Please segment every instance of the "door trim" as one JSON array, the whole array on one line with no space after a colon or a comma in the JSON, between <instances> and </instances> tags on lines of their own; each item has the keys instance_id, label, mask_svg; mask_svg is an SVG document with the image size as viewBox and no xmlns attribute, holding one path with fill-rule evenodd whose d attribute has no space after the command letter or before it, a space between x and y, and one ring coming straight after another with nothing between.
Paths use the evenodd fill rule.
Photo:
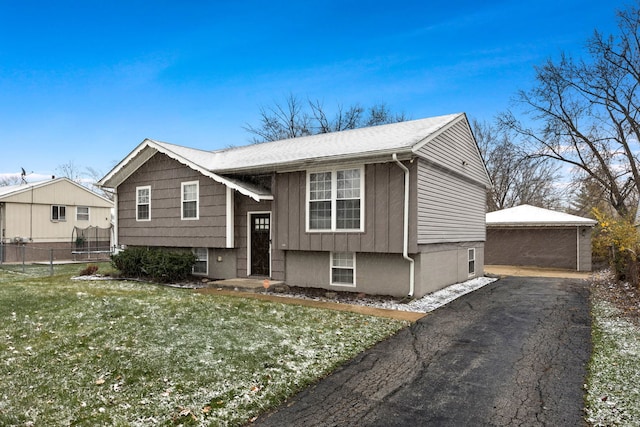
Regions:
<instances>
[{"instance_id":1,"label":"door trim","mask_svg":"<svg viewBox=\"0 0 640 427\"><path fill-rule=\"evenodd\" d=\"M251 276L251 240L252 230L253 224L251 220L252 215L257 214L269 214L269 246L268 250L269 264L269 277L271 277L272 271L272 244L271 246L273 224L272 219L272 211L248 211L247 214L247 277Z\"/></svg>"}]
</instances>

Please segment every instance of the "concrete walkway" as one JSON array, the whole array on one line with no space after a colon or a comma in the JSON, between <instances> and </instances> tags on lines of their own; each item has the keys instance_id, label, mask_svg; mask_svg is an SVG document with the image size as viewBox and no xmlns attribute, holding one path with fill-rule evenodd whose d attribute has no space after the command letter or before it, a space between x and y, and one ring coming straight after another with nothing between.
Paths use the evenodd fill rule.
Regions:
<instances>
[{"instance_id":1,"label":"concrete walkway","mask_svg":"<svg viewBox=\"0 0 640 427\"><path fill-rule=\"evenodd\" d=\"M588 282L580 279L529 277L506 277L449 303L366 352L315 385L301 392L279 409L256 420L254 426L468 426L475 425L510 426L583 426L583 387L590 350L590 319L588 305Z\"/></svg>"}]
</instances>

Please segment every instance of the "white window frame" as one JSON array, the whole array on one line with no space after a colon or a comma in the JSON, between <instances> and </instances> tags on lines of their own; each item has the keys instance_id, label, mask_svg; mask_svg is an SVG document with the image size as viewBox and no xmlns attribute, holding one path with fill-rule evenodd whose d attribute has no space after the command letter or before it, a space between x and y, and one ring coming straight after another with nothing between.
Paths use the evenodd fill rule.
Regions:
<instances>
[{"instance_id":1,"label":"white window frame","mask_svg":"<svg viewBox=\"0 0 640 427\"><path fill-rule=\"evenodd\" d=\"M66 221L66 205L51 205L50 213L51 219L51 221L56 222L62 222ZM61 216L61 210L65 211L64 212ZM56 216L54 216L54 209L56 212Z\"/></svg>"},{"instance_id":2,"label":"white window frame","mask_svg":"<svg viewBox=\"0 0 640 427\"><path fill-rule=\"evenodd\" d=\"M307 170L306 177L306 198L305 209L306 217L305 226L306 232L313 233L318 233L335 232L339 233L358 232L364 232L365 214L365 170L364 165L351 165L331 168ZM337 185L337 175L339 171L346 171L348 170L359 170L359 190L360 210L360 227L352 229L341 229L337 228L337 196L338 192ZM311 222L310 213L311 193L310 178L312 174L318 174L320 173L331 173L331 227L324 229L311 229Z\"/></svg>"},{"instance_id":3,"label":"white window frame","mask_svg":"<svg viewBox=\"0 0 640 427\"><path fill-rule=\"evenodd\" d=\"M181 220L199 220L199 181L191 181L187 182L181 182ZM196 205L195 210L195 217L185 217L185 203L194 201ZM195 200L186 200L184 196L185 196L185 186L195 185Z\"/></svg>"},{"instance_id":4,"label":"white window frame","mask_svg":"<svg viewBox=\"0 0 640 427\"><path fill-rule=\"evenodd\" d=\"M151 186L140 186L136 188L136 221L140 222L147 221L151 221ZM139 215L139 207L143 205L148 206L148 217L141 219ZM140 203L140 190L148 190L148 203Z\"/></svg>"},{"instance_id":5,"label":"white window frame","mask_svg":"<svg viewBox=\"0 0 640 427\"><path fill-rule=\"evenodd\" d=\"M349 287L356 287L356 252L330 252L330 272L329 270L330 277L330 285L334 286ZM353 271L353 283L334 282L333 277L333 269L349 269ZM345 255L350 254L352 257L352 266L334 266L334 259L336 254L343 254Z\"/></svg>"},{"instance_id":6,"label":"white window frame","mask_svg":"<svg viewBox=\"0 0 640 427\"><path fill-rule=\"evenodd\" d=\"M76 221L89 221L90 219L90 207L86 206L77 206L76 209ZM81 214L80 210L82 209L86 209L86 213L82 212Z\"/></svg>"},{"instance_id":7,"label":"white window frame","mask_svg":"<svg viewBox=\"0 0 640 427\"><path fill-rule=\"evenodd\" d=\"M476 262L476 252L475 248L469 248L468 251L468 276L470 277L475 276L476 272L475 264Z\"/></svg>"},{"instance_id":8,"label":"white window frame","mask_svg":"<svg viewBox=\"0 0 640 427\"><path fill-rule=\"evenodd\" d=\"M199 262L204 262L206 267L204 272L196 272L195 269L195 265L192 270L192 274L197 275L207 276L209 271L208 269L209 267L209 252L208 248L192 248L192 252L196 255L198 263ZM198 253L199 250L204 250L204 254L202 254ZM204 259L200 256L204 255Z\"/></svg>"}]
</instances>

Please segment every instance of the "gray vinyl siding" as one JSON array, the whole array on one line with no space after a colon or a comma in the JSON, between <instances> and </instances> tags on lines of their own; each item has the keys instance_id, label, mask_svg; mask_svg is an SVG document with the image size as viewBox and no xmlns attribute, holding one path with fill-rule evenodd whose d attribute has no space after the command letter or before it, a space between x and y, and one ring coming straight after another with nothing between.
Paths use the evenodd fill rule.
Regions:
<instances>
[{"instance_id":1,"label":"gray vinyl siding","mask_svg":"<svg viewBox=\"0 0 640 427\"><path fill-rule=\"evenodd\" d=\"M486 191L483 185L472 182L461 176L422 160L418 160L417 207L418 212L417 225L417 239L419 244L472 241L485 241L485 215Z\"/></svg>"},{"instance_id":2,"label":"gray vinyl siding","mask_svg":"<svg viewBox=\"0 0 640 427\"><path fill-rule=\"evenodd\" d=\"M466 177L472 180L487 186L490 185L486 170L476 143L474 138L467 124L467 120L460 120L445 131L424 145L417 153L421 157L430 161L446 169Z\"/></svg>"},{"instance_id":3,"label":"gray vinyl siding","mask_svg":"<svg viewBox=\"0 0 640 427\"><path fill-rule=\"evenodd\" d=\"M142 246L187 247L226 247L226 187L162 154L156 154L118 187L118 223L119 243L127 245ZM181 182L199 181L199 220L181 220ZM136 189L140 186L151 186L151 221L136 221Z\"/></svg>"},{"instance_id":4,"label":"gray vinyl siding","mask_svg":"<svg viewBox=\"0 0 640 427\"><path fill-rule=\"evenodd\" d=\"M283 250L364 252L379 253L402 253L403 239L404 172L394 163L365 164L365 190L364 201L365 217L364 232L306 232L306 171L276 174L274 211L277 232L274 236L274 247ZM416 216L416 192L415 185L411 185L410 206L410 217L411 229L415 230ZM415 182L416 170L415 164L407 164L411 170L411 182ZM410 248L417 249L415 233L410 233Z\"/></svg>"},{"instance_id":5,"label":"gray vinyl siding","mask_svg":"<svg viewBox=\"0 0 640 427\"><path fill-rule=\"evenodd\" d=\"M592 271L592 245L591 241L592 235L592 227L578 227L578 247L579 263L577 267L579 271Z\"/></svg>"}]
</instances>

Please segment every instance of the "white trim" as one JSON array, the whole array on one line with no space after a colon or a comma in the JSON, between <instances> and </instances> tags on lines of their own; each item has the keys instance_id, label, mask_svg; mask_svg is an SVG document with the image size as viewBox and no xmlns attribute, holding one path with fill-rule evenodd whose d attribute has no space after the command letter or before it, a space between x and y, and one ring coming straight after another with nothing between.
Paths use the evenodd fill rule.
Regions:
<instances>
[{"instance_id":1,"label":"white trim","mask_svg":"<svg viewBox=\"0 0 640 427\"><path fill-rule=\"evenodd\" d=\"M472 277L476 275L476 248L467 248L467 261L468 277ZM473 272L469 271L469 264L472 260L473 262ZM473 254L473 257L471 257L471 254Z\"/></svg>"},{"instance_id":2,"label":"white trim","mask_svg":"<svg viewBox=\"0 0 640 427\"><path fill-rule=\"evenodd\" d=\"M151 221L151 205L152 199L151 201L152 194L150 185L145 185L147 186L137 186L136 189L136 198L135 217L137 222L144 222ZM139 219L138 208L140 204L139 201L139 190L145 190L143 189L148 189L149 195L149 200L148 204L149 208L148 213L148 218L143 219Z\"/></svg>"},{"instance_id":3,"label":"white trim","mask_svg":"<svg viewBox=\"0 0 640 427\"><path fill-rule=\"evenodd\" d=\"M50 207L50 220L53 222L66 222L66 214L67 206L62 204L51 204ZM58 212L57 214L58 218L54 218L53 211L55 206L56 207ZM60 208L64 208L64 214L61 218L60 212Z\"/></svg>"},{"instance_id":4,"label":"white trim","mask_svg":"<svg viewBox=\"0 0 640 427\"><path fill-rule=\"evenodd\" d=\"M76 221L90 221L90 206L76 206ZM87 214L86 212L87 218L85 219L79 219L79 209L82 208L86 208L87 210Z\"/></svg>"},{"instance_id":5,"label":"white trim","mask_svg":"<svg viewBox=\"0 0 640 427\"><path fill-rule=\"evenodd\" d=\"M269 246L268 250L269 260L269 278L272 274L272 247L271 243L273 226L272 221L272 211L248 211L247 214L247 276L251 276L251 235L253 224L251 220L251 215L258 214L269 214Z\"/></svg>"},{"instance_id":6,"label":"white trim","mask_svg":"<svg viewBox=\"0 0 640 427\"><path fill-rule=\"evenodd\" d=\"M234 204L234 191L231 187L226 187L226 248L234 248L235 244L234 237L234 229L235 221L234 217L235 213Z\"/></svg>"},{"instance_id":7,"label":"white trim","mask_svg":"<svg viewBox=\"0 0 640 427\"><path fill-rule=\"evenodd\" d=\"M324 168L310 169L306 170L305 207L305 231L308 233L324 233L328 232L341 233L365 232L365 167L362 163L358 165L343 165ZM337 229L337 171L353 170L354 168L360 171L360 198L360 227L356 229ZM331 175L331 229L310 229L310 216L309 211L310 201L310 174L325 173L330 171Z\"/></svg>"},{"instance_id":8,"label":"white trim","mask_svg":"<svg viewBox=\"0 0 640 427\"><path fill-rule=\"evenodd\" d=\"M161 143L150 139L145 139L142 143L137 146L130 154L117 165L104 177L98 182L98 186L105 187L115 188L123 182L156 153L159 152L183 164L207 177L208 177L219 183L223 184L258 202L264 200L273 200L273 195L261 195L217 174L173 151L168 144ZM149 148L150 153L144 153L145 148ZM135 160L138 155L141 155L141 159ZM129 167L134 169L128 170Z\"/></svg>"},{"instance_id":9,"label":"white trim","mask_svg":"<svg viewBox=\"0 0 640 427\"><path fill-rule=\"evenodd\" d=\"M192 253L197 256L196 250L199 249L204 249L206 252L206 257L204 260L206 264L206 272L202 273L200 272L196 272L192 270L192 274L199 276L208 276L209 272L209 250L208 248L200 247L195 247L193 248L192 249ZM200 261L199 257L197 261Z\"/></svg>"},{"instance_id":10,"label":"white trim","mask_svg":"<svg viewBox=\"0 0 640 427\"><path fill-rule=\"evenodd\" d=\"M356 287L356 252L343 252L337 251L335 252L331 251L330 254L330 272L329 270L330 285L333 286L349 287L352 288ZM353 270L353 283L343 283L339 282L333 283L333 272L334 266L333 263L334 257L334 253L338 253L351 254L352 256L352 263L353 265L351 269ZM342 267L335 267L336 268L340 268L347 269Z\"/></svg>"},{"instance_id":11,"label":"white trim","mask_svg":"<svg viewBox=\"0 0 640 427\"><path fill-rule=\"evenodd\" d=\"M199 198L199 181L195 181L181 182L181 202L180 206L181 216L181 220L199 220L199 205L200 207ZM184 202L192 202L195 200L184 200L184 187L194 185L196 186L196 195L195 199L196 205L196 213L195 217L184 217Z\"/></svg>"}]
</instances>

